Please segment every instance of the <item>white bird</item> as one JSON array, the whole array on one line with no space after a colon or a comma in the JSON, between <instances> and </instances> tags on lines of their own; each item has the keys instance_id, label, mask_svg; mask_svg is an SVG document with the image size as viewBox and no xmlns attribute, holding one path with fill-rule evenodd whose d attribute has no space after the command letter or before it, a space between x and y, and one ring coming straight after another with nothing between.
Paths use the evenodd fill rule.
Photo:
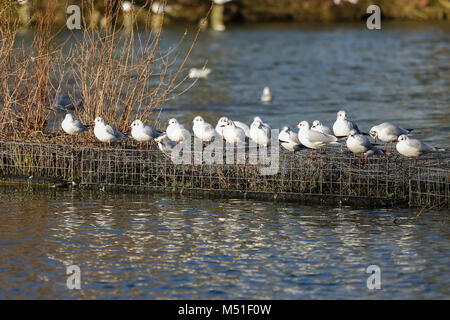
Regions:
<instances>
[{"instance_id":1,"label":"white bird","mask_svg":"<svg viewBox=\"0 0 450 320\"><path fill-rule=\"evenodd\" d=\"M171 153L174 148L176 147L176 143L168 138L166 133L163 133L163 134L156 138L155 139L158 145L158 148L165 154Z\"/></svg>"},{"instance_id":2,"label":"white bird","mask_svg":"<svg viewBox=\"0 0 450 320\"><path fill-rule=\"evenodd\" d=\"M309 123L307 121L303 121L294 127L299 129L298 136L300 143L314 151L323 147L326 148L330 144L338 144L338 139L334 136L328 135L321 132L315 131L310 129Z\"/></svg>"},{"instance_id":3,"label":"white bird","mask_svg":"<svg viewBox=\"0 0 450 320\"><path fill-rule=\"evenodd\" d=\"M413 139L408 137L407 135L403 134L398 137L398 142L396 146L397 151L404 156L409 157L416 157L416 164L418 161L418 157L425 153L441 151L445 151L444 149L431 146L417 139Z\"/></svg>"},{"instance_id":4,"label":"white bird","mask_svg":"<svg viewBox=\"0 0 450 320\"><path fill-rule=\"evenodd\" d=\"M385 142L385 146L383 150L387 151L387 143L391 142L390 147L390 151L387 152L392 152L392 143L397 141L398 137L403 134L407 135L414 129L404 129L394 124L387 122L380 124L375 126L370 129L369 135L374 139L375 143L377 138L382 141Z\"/></svg>"},{"instance_id":5,"label":"white bird","mask_svg":"<svg viewBox=\"0 0 450 320\"><path fill-rule=\"evenodd\" d=\"M218 122L215 129L218 134L223 137L223 131L227 125L229 119L226 117L221 117ZM233 122L237 128L238 127L244 130L245 134L249 139L250 137L250 129L248 125L242 122L238 121L233 121Z\"/></svg>"},{"instance_id":6,"label":"white bird","mask_svg":"<svg viewBox=\"0 0 450 320\"><path fill-rule=\"evenodd\" d=\"M71 139L73 144L77 144L77 139L74 140L73 136L75 135L76 136L80 133L87 130L87 126L86 128L78 119L75 119L71 113L67 113L64 119L61 124L61 126L64 131L65 132L71 136Z\"/></svg>"},{"instance_id":7,"label":"white bird","mask_svg":"<svg viewBox=\"0 0 450 320\"><path fill-rule=\"evenodd\" d=\"M211 69L207 68L197 69L199 68L191 68L189 72L189 78L207 78L210 73L211 73Z\"/></svg>"},{"instance_id":8,"label":"white bird","mask_svg":"<svg viewBox=\"0 0 450 320\"><path fill-rule=\"evenodd\" d=\"M271 94L270 89L269 87L264 87L263 92L261 97L261 101L264 102L269 102L273 100L273 98Z\"/></svg>"},{"instance_id":9,"label":"white bird","mask_svg":"<svg viewBox=\"0 0 450 320\"><path fill-rule=\"evenodd\" d=\"M215 4L222 5L228 2L233 1L231 0L213 0L213 1Z\"/></svg>"},{"instance_id":10,"label":"white bird","mask_svg":"<svg viewBox=\"0 0 450 320\"><path fill-rule=\"evenodd\" d=\"M103 142L105 147L105 151L107 151L106 146L107 141L110 148L110 143L116 141L120 139L126 138L126 136L122 133L116 130L113 126L106 124L105 120L101 117L97 117L94 122L95 124L94 130L94 134L99 141Z\"/></svg>"},{"instance_id":11,"label":"white bird","mask_svg":"<svg viewBox=\"0 0 450 320\"><path fill-rule=\"evenodd\" d=\"M371 156L375 154L385 154L381 150L373 146L369 139L365 136L356 132L356 130L352 129L347 139L346 144L348 149L356 155L356 154L360 154L363 159L368 156ZM366 159L362 167L363 169L367 168L367 164Z\"/></svg>"},{"instance_id":12,"label":"white bird","mask_svg":"<svg viewBox=\"0 0 450 320\"><path fill-rule=\"evenodd\" d=\"M264 127L265 127L269 130L272 130L272 126L271 128L270 124L264 122L261 118L262 117L257 116L255 118L254 116L254 121L260 121Z\"/></svg>"},{"instance_id":13,"label":"white bird","mask_svg":"<svg viewBox=\"0 0 450 320\"><path fill-rule=\"evenodd\" d=\"M200 116L196 116L191 123L193 124L193 131L195 136L202 141L202 147L204 146L204 142L210 142L212 141L214 137L218 136L218 134L215 129L212 125L204 121L204 119Z\"/></svg>"},{"instance_id":14,"label":"white bird","mask_svg":"<svg viewBox=\"0 0 450 320\"><path fill-rule=\"evenodd\" d=\"M169 139L173 141L177 144L187 140L190 140L191 136L190 132L187 129L184 125L180 124L179 123L175 118L173 118L168 121L168 126L166 130L166 133Z\"/></svg>"},{"instance_id":15,"label":"white bird","mask_svg":"<svg viewBox=\"0 0 450 320\"><path fill-rule=\"evenodd\" d=\"M314 120L312 124L311 129L312 130L318 131L326 134L334 136L332 129L327 126L323 125L319 120Z\"/></svg>"},{"instance_id":16,"label":"white bird","mask_svg":"<svg viewBox=\"0 0 450 320\"><path fill-rule=\"evenodd\" d=\"M347 139L346 144L347 148L356 155L357 154L361 154L363 158L363 154L372 148L372 145L369 139L365 136L357 133L356 130L352 129Z\"/></svg>"},{"instance_id":17,"label":"white bird","mask_svg":"<svg viewBox=\"0 0 450 320\"><path fill-rule=\"evenodd\" d=\"M259 117L255 117L255 119L251 125L250 128L250 137L257 145L266 147L270 144L271 134L271 130L270 126L264 124L260 118Z\"/></svg>"},{"instance_id":18,"label":"white bird","mask_svg":"<svg viewBox=\"0 0 450 320\"><path fill-rule=\"evenodd\" d=\"M284 126L280 132L278 138L278 139L283 147L287 150L291 152L299 151L300 150L304 148L304 147L300 142L298 138L298 134L290 129L288 126Z\"/></svg>"},{"instance_id":19,"label":"white bird","mask_svg":"<svg viewBox=\"0 0 450 320\"><path fill-rule=\"evenodd\" d=\"M137 119L131 123L130 128L132 129L131 132L132 137L140 143L140 149L142 149L142 142L146 142L147 148L147 153L148 151L148 142L162 135L162 132L151 127L151 126L144 124L141 120Z\"/></svg>"},{"instance_id":20,"label":"white bird","mask_svg":"<svg viewBox=\"0 0 450 320\"><path fill-rule=\"evenodd\" d=\"M358 127L354 122L347 120L347 116L345 111L344 110L340 110L337 114L337 118L333 125L333 131L336 137L348 137L349 134L352 129L356 130L357 133L361 133L361 132Z\"/></svg>"},{"instance_id":21,"label":"white bird","mask_svg":"<svg viewBox=\"0 0 450 320\"><path fill-rule=\"evenodd\" d=\"M228 119L227 126L224 128L223 133L224 140L231 144L235 145L245 143L246 139L246 137L245 133L243 129L236 126L234 122Z\"/></svg>"}]
</instances>

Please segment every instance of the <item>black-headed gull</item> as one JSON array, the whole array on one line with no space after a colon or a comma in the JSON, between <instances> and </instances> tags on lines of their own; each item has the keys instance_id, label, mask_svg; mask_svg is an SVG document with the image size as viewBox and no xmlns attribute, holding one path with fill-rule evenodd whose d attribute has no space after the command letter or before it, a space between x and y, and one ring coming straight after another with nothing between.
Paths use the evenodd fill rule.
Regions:
<instances>
[{"instance_id":1,"label":"black-headed gull","mask_svg":"<svg viewBox=\"0 0 450 320\"><path fill-rule=\"evenodd\" d=\"M213 139L214 137L218 136L218 134L213 126L205 121L201 116L196 116L191 123L193 124L193 131L195 136L202 141L202 147L204 147L204 142L208 142L210 143Z\"/></svg>"},{"instance_id":2,"label":"black-headed gull","mask_svg":"<svg viewBox=\"0 0 450 320\"><path fill-rule=\"evenodd\" d=\"M271 94L270 89L269 87L264 87L263 92L261 97L261 101L264 102L269 102L273 100L273 98Z\"/></svg>"},{"instance_id":3,"label":"black-headed gull","mask_svg":"<svg viewBox=\"0 0 450 320\"><path fill-rule=\"evenodd\" d=\"M95 126L94 129L94 134L98 140L104 143L105 149L105 153L107 149L106 147L106 143L108 143L109 148L111 143L112 142L116 141L120 139L126 138L126 135L125 135L114 128L113 126L106 124L105 120L101 117L97 117L94 121Z\"/></svg>"},{"instance_id":4,"label":"black-headed gull","mask_svg":"<svg viewBox=\"0 0 450 320\"><path fill-rule=\"evenodd\" d=\"M288 126L284 126L280 132L278 136L278 139L283 147L290 152L293 152L298 151L304 148L305 148L300 142L297 133L291 130Z\"/></svg>"},{"instance_id":5,"label":"black-headed gull","mask_svg":"<svg viewBox=\"0 0 450 320\"><path fill-rule=\"evenodd\" d=\"M242 144L246 142L246 137L245 133L243 129L236 126L234 122L230 120L228 120L227 125L224 129L223 132L223 136L226 142L227 142L234 145Z\"/></svg>"},{"instance_id":6,"label":"black-headed gull","mask_svg":"<svg viewBox=\"0 0 450 320\"><path fill-rule=\"evenodd\" d=\"M226 117L221 117L218 122L215 129L216 129L216 132L223 137L223 131L224 129L227 125L229 119ZM233 122L237 128L238 127L244 130L245 134L249 139L250 137L250 129L248 125L242 122L238 121L233 121Z\"/></svg>"},{"instance_id":7,"label":"black-headed gull","mask_svg":"<svg viewBox=\"0 0 450 320\"><path fill-rule=\"evenodd\" d=\"M261 146L266 147L270 144L271 134L271 130L270 126L264 124L260 118L256 117L250 127L250 137L257 145Z\"/></svg>"},{"instance_id":8,"label":"black-headed gull","mask_svg":"<svg viewBox=\"0 0 450 320\"><path fill-rule=\"evenodd\" d=\"M368 157L369 156L375 154L379 154L379 151L383 152L377 148L375 148L367 137L363 135L356 132L356 130L352 129L347 139L346 144L347 148L356 155L359 154L361 155L361 158L365 159L366 152ZM366 161L362 166L363 169L367 168ZM373 152L368 153L370 150Z\"/></svg>"},{"instance_id":9,"label":"black-headed gull","mask_svg":"<svg viewBox=\"0 0 450 320\"><path fill-rule=\"evenodd\" d=\"M416 163L418 162L418 158L421 154L440 151L445 151L444 149L431 146L417 139L413 139L403 134L398 137L398 142L396 146L397 151L404 156L409 157L416 157Z\"/></svg>"},{"instance_id":10,"label":"black-headed gull","mask_svg":"<svg viewBox=\"0 0 450 320\"><path fill-rule=\"evenodd\" d=\"M332 129L327 126L323 125L319 120L314 120L312 124L311 129L312 130L318 131L326 134L334 136Z\"/></svg>"},{"instance_id":11,"label":"black-headed gull","mask_svg":"<svg viewBox=\"0 0 450 320\"><path fill-rule=\"evenodd\" d=\"M176 118L171 118L168 122L168 126L166 130L166 133L169 139L173 141L177 144L187 140L190 140L191 136L191 134L184 125L179 123Z\"/></svg>"},{"instance_id":12,"label":"black-headed gull","mask_svg":"<svg viewBox=\"0 0 450 320\"><path fill-rule=\"evenodd\" d=\"M207 68L197 69L199 68L191 68L189 72L189 78L207 78L210 73L211 73L211 69Z\"/></svg>"},{"instance_id":13,"label":"black-headed gull","mask_svg":"<svg viewBox=\"0 0 450 320\"><path fill-rule=\"evenodd\" d=\"M374 139L375 143L377 138L385 143L385 147L381 150L387 151L387 145L390 141L390 149L389 153L392 152L392 143L397 141L398 137L403 134L407 135L414 129L404 129L394 124L387 122L380 124L375 126L370 129L369 135Z\"/></svg>"},{"instance_id":14,"label":"black-headed gull","mask_svg":"<svg viewBox=\"0 0 450 320\"><path fill-rule=\"evenodd\" d=\"M328 135L318 131L310 130L309 122L303 121L294 127L299 128L298 137L300 142L306 147L312 149L311 154L318 149L325 148L330 144L338 144L338 139L334 136Z\"/></svg>"},{"instance_id":15,"label":"black-headed gull","mask_svg":"<svg viewBox=\"0 0 450 320\"><path fill-rule=\"evenodd\" d=\"M338 137L348 137L352 129L356 130L357 133L361 133L361 132L358 127L354 122L347 120L347 116L345 111L344 110L340 110L337 114L337 118L333 125L333 131L335 136Z\"/></svg>"},{"instance_id":16,"label":"black-headed gull","mask_svg":"<svg viewBox=\"0 0 450 320\"><path fill-rule=\"evenodd\" d=\"M74 118L74 117L71 113L67 113L64 119L61 124L61 126L64 131L65 132L71 136L71 139L73 144L77 144L77 139L72 136L76 136L80 133L87 130L87 127L82 124L79 120Z\"/></svg>"},{"instance_id":17,"label":"black-headed gull","mask_svg":"<svg viewBox=\"0 0 450 320\"><path fill-rule=\"evenodd\" d=\"M176 147L176 143L168 138L166 133L163 133L163 134L156 138L155 139L158 145L158 147L164 154L168 154L173 152L171 151Z\"/></svg>"},{"instance_id":18,"label":"black-headed gull","mask_svg":"<svg viewBox=\"0 0 450 320\"><path fill-rule=\"evenodd\" d=\"M162 132L151 127L151 126L144 124L141 120L137 119L132 122L130 126L131 130L131 134L134 139L140 143L140 149L142 149L142 143L145 142L147 147L147 153L148 151L149 140L150 141L162 135Z\"/></svg>"}]
</instances>

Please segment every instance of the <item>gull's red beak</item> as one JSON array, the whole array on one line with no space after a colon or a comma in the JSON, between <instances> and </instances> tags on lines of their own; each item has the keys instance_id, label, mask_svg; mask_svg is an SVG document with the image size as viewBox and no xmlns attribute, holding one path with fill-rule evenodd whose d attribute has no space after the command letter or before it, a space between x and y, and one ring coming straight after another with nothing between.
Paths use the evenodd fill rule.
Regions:
<instances>
[{"instance_id":1,"label":"gull's red beak","mask_svg":"<svg viewBox=\"0 0 450 320\"><path fill-rule=\"evenodd\" d=\"M195 122L191 121L190 120L190 124L193 124Z\"/></svg>"},{"instance_id":2,"label":"gull's red beak","mask_svg":"<svg viewBox=\"0 0 450 320\"><path fill-rule=\"evenodd\" d=\"M399 141L398 140L394 140L393 142L398 143Z\"/></svg>"},{"instance_id":3,"label":"gull's red beak","mask_svg":"<svg viewBox=\"0 0 450 320\"><path fill-rule=\"evenodd\" d=\"M292 127L297 128L298 128L298 125L295 125Z\"/></svg>"},{"instance_id":4,"label":"gull's red beak","mask_svg":"<svg viewBox=\"0 0 450 320\"><path fill-rule=\"evenodd\" d=\"M374 137L374 141L376 144L376 137Z\"/></svg>"}]
</instances>

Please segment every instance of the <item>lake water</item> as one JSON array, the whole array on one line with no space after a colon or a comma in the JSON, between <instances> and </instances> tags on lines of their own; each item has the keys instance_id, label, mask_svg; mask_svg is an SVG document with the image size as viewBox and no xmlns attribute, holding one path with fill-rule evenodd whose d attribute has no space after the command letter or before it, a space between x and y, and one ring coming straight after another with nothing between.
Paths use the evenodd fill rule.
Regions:
<instances>
[{"instance_id":1,"label":"lake water","mask_svg":"<svg viewBox=\"0 0 450 320\"><path fill-rule=\"evenodd\" d=\"M450 263L449 215L447 211L427 211L416 217L420 210L354 210L348 207L341 208L306 206L288 203L209 199L153 194L121 194L72 190L63 191L0 187L0 298L106 298L235 299L384 298L450 298L448 267ZM276 127L318 119L331 126L338 110L344 108L363 130L385 121L393 121L404 127L418 129L418 137L432 143L448 147L450 128L450 29L448 25L387 24L382 31L368 31L362 25L313 26L271 25L229 27L225 33L204 32L201 36L187 67L201 67L206 58L212 72L207 80L201 80L187 94L166 103L162 118L176 117L186 123L199 113L212 123L223 115L249 123L256 114ZM78 265L81 270L81 290L67 290L66 265ZM369 290L366 285L368 265L378 265L381 271L381 290ZM270 86L276 99L270 104L259 103L263 86ZM163 44L172 44L182 31L175 28L166 30Z\"/></svg>"}]
</instances>

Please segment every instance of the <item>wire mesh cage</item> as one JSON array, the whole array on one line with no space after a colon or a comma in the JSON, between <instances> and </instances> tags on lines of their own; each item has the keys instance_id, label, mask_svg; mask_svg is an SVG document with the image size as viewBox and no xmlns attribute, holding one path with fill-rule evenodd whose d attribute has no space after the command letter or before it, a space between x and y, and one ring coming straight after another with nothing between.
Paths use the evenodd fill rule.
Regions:
<instances>
[{"instance_id":1,"label":"wire mesh cage","mask_svg":"<svg viewBox=\"0 0 450 320\"><path fill-rule=\"evenodd\" d=\"M272 174L262 174L261 170L266 165L253 162L247 153L242 163L228 165L224 158L220 163L208 164L197 159L198 155L193 151L189 163L175 164L170 156L154 148L144 152L133 146L124 144L106 151L102 148L28 143L0 142L1 157L0 170L3 176L25 176L32 175L78 182L87 186L102 186L139 189L149 188L163 191L182 192L209 195L239 196L265 199L308 200L327 203L345 202L361 205L379 205L424 206L442 208L449 208L449 189L450 177L449 154L441 152L424 156L417 164L397 154L381 155L362 159L351 154L334 149L327 153L312 156L306 151L293 154L281 150L277 159L277 170Z\"/></svg>"}]
</instances>

